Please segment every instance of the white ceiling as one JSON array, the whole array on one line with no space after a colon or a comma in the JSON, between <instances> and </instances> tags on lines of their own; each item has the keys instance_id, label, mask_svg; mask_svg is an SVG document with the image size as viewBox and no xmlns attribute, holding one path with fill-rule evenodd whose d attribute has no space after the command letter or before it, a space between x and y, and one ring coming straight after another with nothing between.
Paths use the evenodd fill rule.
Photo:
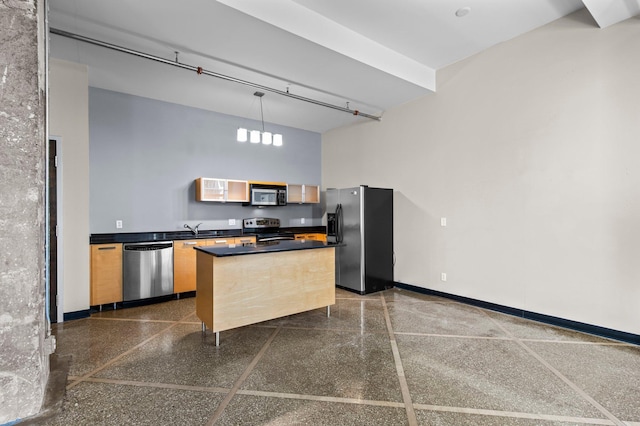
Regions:
<instances>
[{"instance_id":1,"label":"white ceiling","mask_svg":"<svg viewBox=\"0 0 640 426\"><path fill-rule=\"evenodd\" d=\"M50 0L50 27L175 61L182 63L284 92L380 117L386 110L437 91L437 70L576 11L586 6L594 18L594 26L605 27L640 13L640 0L238 0L184 0L179 2L163 0ZM247 118L260 119L260 113L254 87L227 81L57 35L51 35L51 56L88 65L91 86L182 104ZM319 132L368 119L264 90L264 121ZM456 12L464 8L470 9L465 16L457 17Z\"/></svg>"}]
</instances>

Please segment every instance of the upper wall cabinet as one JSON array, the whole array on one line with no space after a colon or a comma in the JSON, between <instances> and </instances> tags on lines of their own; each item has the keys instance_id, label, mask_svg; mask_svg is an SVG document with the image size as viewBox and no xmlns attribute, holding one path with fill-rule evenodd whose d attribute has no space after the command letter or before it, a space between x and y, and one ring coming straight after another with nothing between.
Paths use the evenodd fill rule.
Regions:
<instances>
[{"instance_id":1,"label":"upper wall cabinet","mask_svg":"<svg viewBox=\"0 0 640 426\"><path fill-rule=\"evenodd\" d=\"M230 202L249 202L249 188L248 181L232 180L227 179L207 178L201 177L196 180L196 201L203 201Z\"/></svg>"},{"instance_id":2,"label":"upper wall cabinet","mask_svg":"<svg viewBox=\"0 0 640 426\"><path fill-rule=\"evenodd\" d=\"M293 184L287 184L287 203L320 203L320 187L317 185Z\"/></svg>"}]
</instances>

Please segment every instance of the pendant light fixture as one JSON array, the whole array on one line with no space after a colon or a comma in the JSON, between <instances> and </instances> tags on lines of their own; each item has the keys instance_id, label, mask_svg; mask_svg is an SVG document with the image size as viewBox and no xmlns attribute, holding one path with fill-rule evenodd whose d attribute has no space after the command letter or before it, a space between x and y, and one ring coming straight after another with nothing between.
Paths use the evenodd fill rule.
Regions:
<instances>
[{"instance_id":1,"label":"pendant light fixture","mask_svg":"<svg viewBox=\"0 0 640 426\"><path fill-rule=\"evenodd\" d=\"M246 142L248 139L248 130L245 128L238 128L237 133L237 141L240 142Z\"/></svg>"},{"instance_id":2,"label":"pendant light fixture","mask_svg":"<svg viewBox=\"0 0 640 426\"><path fill-rule=\"evenodd\" d=\"M264 92L255 92L254 95L260 98L260 109L261 115L262 131L258 130L249 130L245 128L237 128L237 142L246 142L248 139L250 143L257 144L261 142L265 145L282 146L283 142L282 134L273 134L270 132L265 131L262 97L264 96Z\"/></svg>"}]
</instances>

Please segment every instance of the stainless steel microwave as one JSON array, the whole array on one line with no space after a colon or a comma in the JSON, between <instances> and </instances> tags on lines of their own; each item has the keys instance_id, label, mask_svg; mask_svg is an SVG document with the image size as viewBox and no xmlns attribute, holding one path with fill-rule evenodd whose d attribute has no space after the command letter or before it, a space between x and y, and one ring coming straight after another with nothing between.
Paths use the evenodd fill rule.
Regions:
<instances>
[{"instance_id":1,"label":"stainless steel microwave","mask_svg":"<svg viewBox=\"0 0 640 426\"><path fill-rule=\"evenodd\" d=\"M265 185L251 185L250 194L250 204L253 206L282 206L287 204L286 187L269 187Z\"/></svg>"}]
</instances>

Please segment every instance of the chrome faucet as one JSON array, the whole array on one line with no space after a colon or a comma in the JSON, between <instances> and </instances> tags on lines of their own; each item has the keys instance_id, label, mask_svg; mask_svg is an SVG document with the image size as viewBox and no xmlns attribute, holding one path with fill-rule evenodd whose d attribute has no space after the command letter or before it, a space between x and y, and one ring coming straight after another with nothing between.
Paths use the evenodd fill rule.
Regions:
<instances>
[{"instance_id":1,"label":"chrome faucet","mask_svg":"<svg viewBox=\"0 0 640 426\"><path fill-rule=\"evenodd\" d=\"M197 236L198 234L198 227L203 224L201 223L200 223L193 227L192 227L187 224L184 224L184 228L186 228L190 230L193 234Z\"/></svg>"}]
</instances>

